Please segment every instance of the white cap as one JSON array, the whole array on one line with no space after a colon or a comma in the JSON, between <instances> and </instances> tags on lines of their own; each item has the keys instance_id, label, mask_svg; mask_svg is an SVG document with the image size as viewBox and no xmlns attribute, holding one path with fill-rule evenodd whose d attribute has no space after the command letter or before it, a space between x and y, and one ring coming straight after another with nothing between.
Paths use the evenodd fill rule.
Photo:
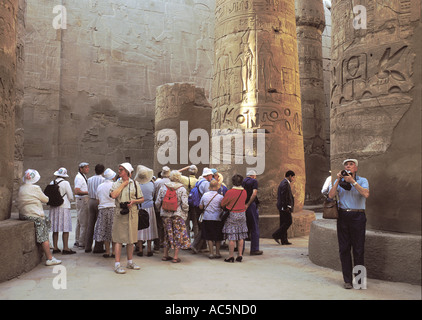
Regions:
<instances>
[{"instance_id":1,"label":"white cap","mask_svg":"<svg viewBox=\"0 0 422 320\"><path fill-rule=\"evenodd\" d=\"M82 162L79 164L79 168L89 165L90 164L86 162Z\"/></svg>"},{"instance_id":2,"label":"white cap","mask_svg":"<svg viewBox=\"0 0 422 320\"><path fill-rule=\"evenodd\" d=\"M358 166L358 160L354 159L347 159L343 161L343 165L345 165L345 163L351 161L349 162L353 162L357 165L355 166Z\"/></svg>"},{"instance_id":3,"label":"white cap","mask_svg":"<svg viewBox=\"0 0 422 320\"><path fill-rule=\"evenodd\" d=\"M63 167L59 169L55 172L54 173L55 176L65 177L69 177L67 173L67 169Z\"/></svg>"},{"instance_id":4,"label":"white cap","mask_svg":"<svg viewBox=\"0 0 422 320\"><path fill-rule=\"evenodd\" d=\"M255 170L250 170L247 172L247 176L252 176L252 175L256 176L257 174Z\"/></svg>"},{"instance_id":5,"label":"white cap","mask_svg":"<svg viewBox=\"0 0 422 320\"><path fill-rule=\"evenodd\" d=\"M29 169L25 171L23 178L23 182L30 184L34 184L39 181L40 177L40 175L37 170L31 169Z\"/></svg>"}]
</instances>

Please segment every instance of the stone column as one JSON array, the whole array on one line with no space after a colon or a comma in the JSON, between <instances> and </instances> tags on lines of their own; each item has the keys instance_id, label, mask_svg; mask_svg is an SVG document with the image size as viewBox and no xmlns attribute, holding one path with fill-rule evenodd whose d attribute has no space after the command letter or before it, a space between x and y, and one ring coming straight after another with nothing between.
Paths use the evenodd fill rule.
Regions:
<instances>
[{"instance_id":1,"label":"stone column","mask_svg":"<svg viewBox=\"0 0 422 320\"><path fill-rule=\"evenodd\" d=\"M198 174L202 174L202 169L209 166L209 136L211 120L211 107L205 96L204 89L196 87L191 83L169 83L157 87L156 94L155 123L155 134L154 173L157 174L165 164L172 169L178 170L191 164L196 164L199 170ZM184 171L182 174L187 175Z\"/></svg>"},{"instance_id":2,"label":"stone column","mask_svg":"<svg viewBox=\"0 0 422 320\"><path fill-rule=\"evenodd\" d=\"M16 38L18 5L18 1L0 0L0 99L0 176L0 221L5 220L10 218L13 188L14 167L15 131L15 126L16 70L17 66L16 53Z\"/></svg>"},{"instance_id":3,"label":"stone column","mask_svg":"<svg viewBox=\"0 0 422 320\"><path fill-rule=\"evenodd\" d=\"M332 3L333 30L332 47L331 152L331 167L334 175L342 166L342 160L349 158L356 158L360 161L358 174L368 178L371 194L367 202L367 216L369 228L390 231L421 234L421 64L422 48L420 42L422 29L421 22L421 0L391 0L388 5L369 0L359 1L359 5L352 6L353 2L346 0L337 0Z\"/></svg>"},{"instance_id":4,"label":"stone column","mask_svg":"<svg viewBox=\"0 0 422 320\"><path fill-rule=\"evenodd\" d=\"M302 108L303 130L306 174L305 203L312 204L321 203L321 188L328 174L329 168L329 158L325 146L325 106L326 108L324 89L322 47L322 35L325 25L325 14L322 0L295 0L296 18L296 27L298 43L301 101Z\"/></svg>"},{"instance_id":5,"label":"stone column","mask_svg":"<svg viewBox=\"0 0 422 320\"><path fill-rule=\"evenodd\" d=\"M278 212L276 205L278 186L287 170L293 170L297 176L297 181L293 187L296 214L302 211L305 195L305 173L303 141L302 116L300 98L299 71L296 32L294 0L269 1L259 0L246 1L234 0L217 0L216 4L215 19L215 48L212 125L214 141L218 141L220 136L235 140L230 159L224 149L219 155L213 146L212 165L222 171L227 185L231 187L231 178L234 172L246 176L247 168L256 168L258 173L260 210L261 237L270 237L272 232L278 227ZM240 145L248 129L254 134L254 144L253 151L247 149L247 139ZM265 132L265 149L256 135L259 129ZM256 164L250 158L247 164L248 154L256 157ZM260 161L264 161L264 165L260 165Z\"/></svg>"}]
</instances>

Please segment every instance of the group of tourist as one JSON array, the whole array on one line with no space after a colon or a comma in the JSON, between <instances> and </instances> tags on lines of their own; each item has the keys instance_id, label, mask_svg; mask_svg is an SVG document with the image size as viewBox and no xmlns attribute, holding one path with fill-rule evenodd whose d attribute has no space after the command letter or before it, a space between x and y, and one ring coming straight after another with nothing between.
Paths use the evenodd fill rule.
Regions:
<instances>
[{"instance_id":1,"label":"group of tourist","mask_svg":"<svg viewBox=\"0 0 422 320\"><path fill-rule=\"evenodd\" d=\"M228 240L229 256L223 261L231 263L242 261L246 238L251 241L250 255L263 255L259 247L258 183L255 170L248 171L246 179L236 173L232 178L232 186L230 190L224 185L222 174L216 169L204 168L201 177L196 177L198 169L193 165L177 170L164 166L156 179L151 169L139 164L135 175L133 166L127 162L118 165L118 173L100 164L95 165L95 175L88 179L89 163L81 162L74 183L74 194L70 185L66 168L61 168L54 172L55 179L49 185L58 185L59 195L63 200L60 205L50 205L49 216L44 215L43 204L48 204L50 200L36 184L41 177L36 170L28 169L23 176L24 183L19 190L17 202L20 218L35 222L36 241L40 243L47 259L46 265L61 264L52 254L75 254L68 244L72 225L70 209L72 200L76 201L77 217L74 246L91 253L94 239L94 253L103 253L104 258L115 257L115 273L126 273L120 262L122 247L126 246L128 269L140 270L133 260L136 243L137 256L143 256L143 244L147 244L147 256L152 256L154 251L164 247L162 261L181 262L178 251L189 249L195 254L203 248L205 242L208 246L210 259L221 258L220 249L223 242ZM328 197L332 199L337 196L339 200L338 236L345 288L351 288L351 272L352 264L350 251L353 246L355 264L363 264L363 250L365 235L365 199L370 196L367 179L357 176L358 160L346 159L343 163L347 172L338 172L336 181L329 188ZM289 169L279 185L276 204L280 214L280 227L271 235L278 244L289 245L286 232L292 223L292 213L294 209L294 199L290 185L295 179L295 173ZM142 207L149 215L149 227L143 229L138 227L138 211ZM63 249L58 249L58 235L62 231ZM201 199L197 205L190 202L196 193ZM53 233L53 248L50 252L49 231ZM227 218L222 220L223 211L229 211ZM187 176L182 175L182 171L189 171ZM193 239L191 239L191 221L193 230ZM233 256L237 248L237 258Z\"/></svg>"},{"instance_id":2,"label":"group of tourist","mask_svg":"<svg viewBox=\"0 0 422 320\"><path fill-rule=\"evenodd\" d=\"M36 183L41 177L36 170L28 169L23 176L24 183L20 189L17 202L21 218L35 221L37 242L41 243L47 258L47 265L58 264L62 262L53 256L59 253L66 255L77 253L69 247L69 234L72 230L71 210L71 202L75 200L77 215L74 248L83 249L87 252L102 253L104 258L115 257L115 273L126 273L120 262L122 247L126 245L127 259L127 269L140 269L132 260L136 245L137 255L144 256L143 247L147 243L147 256L152 256L157 249L164 248L162 260L180 263L179 250L191 249L194 254L203 249L204 241L208 246L210 259L221 259L220 248L228 240L229 256L225 262L234 262L235 245L237 244L237 261L242 262L245 238L251 237L251 255L259 255L263 253L259 248L258 201L257 195L258 184L254 170L249 171L246 179L237 174L232 177L233 188L229 190L223 182L223 176L216 169L204 168L201 176L197 178L197 167L193 165L175 171L164 165L156 180L152 170L139 164L136 172L130 163L123 163L118 166L118 173L100 164L95 165L95 175L88 178L90 167L88 162L81 162L78 167L78 172L75 178L73 192L69 180L66 168L61 168L54 172L55 177L49 184L57 186L63 201L59 206L50 205L49 215L44 215L43 204L49 204L49 199ZM149 216L149 227L138 231L138 208L146 210ZM200 202L197 206L189 205L189 194L195 187L200 198ZM221 214L226 207L230 213L226 221L221 221ZM169 194L173 194L174 208L169 208L168 202ZM63 249L59 250L58 241L60 231L62 235ZM50 249L49 236L50 230L53 234L52 253ZM182 171L187 171L188 175L182 175ZM171 248L174 252L170 257Z\"/></svg>"}]
</instances>

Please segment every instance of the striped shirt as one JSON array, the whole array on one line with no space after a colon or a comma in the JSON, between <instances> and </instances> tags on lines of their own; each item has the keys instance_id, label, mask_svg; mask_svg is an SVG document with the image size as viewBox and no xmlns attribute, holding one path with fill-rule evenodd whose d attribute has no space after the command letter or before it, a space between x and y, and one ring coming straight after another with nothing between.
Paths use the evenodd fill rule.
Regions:
<instances>
[{"instance_id":1,"label":"striped shirt","mask_svg":"<svg viewBox=\"0 0 422 320\"><path fill-rule=\"evenodd\" d=\"M105 178L101 175L97 175L90 177L88 180L88 189L89 197L93 199L96 199L97 189L100 184L104 182Z\"/></svg>"}]
</instances>

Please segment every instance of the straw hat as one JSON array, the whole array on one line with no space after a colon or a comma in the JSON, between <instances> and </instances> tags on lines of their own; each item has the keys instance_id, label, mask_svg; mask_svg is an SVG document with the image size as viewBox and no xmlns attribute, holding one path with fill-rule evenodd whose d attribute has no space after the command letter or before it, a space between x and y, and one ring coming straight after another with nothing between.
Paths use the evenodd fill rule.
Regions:
<instances>
[{"instance_id":1,"label":"straw hat","mask_svg":"<svg viewBox=\"0 0 422 320\"><path fill-rule=\"evenodd\" d=\"M153 170L147 167L142 165L138 165L137 168L137 172L135 178L140 184L144 184L147 183L152 180L153 174Z\"/></svg>"},{"instance_id":2,"label":"straw hat","mask_svg":"<svg viewBox=\"0 0 422 320\"><path fill-rule=\"evenodd\" d=\"M164 177L162 178L167 177L167 179L170 175L170 173L171 169L167 166L164 166L162 169L161 173L161 177Z\"/></svg>"}]
</instances>

